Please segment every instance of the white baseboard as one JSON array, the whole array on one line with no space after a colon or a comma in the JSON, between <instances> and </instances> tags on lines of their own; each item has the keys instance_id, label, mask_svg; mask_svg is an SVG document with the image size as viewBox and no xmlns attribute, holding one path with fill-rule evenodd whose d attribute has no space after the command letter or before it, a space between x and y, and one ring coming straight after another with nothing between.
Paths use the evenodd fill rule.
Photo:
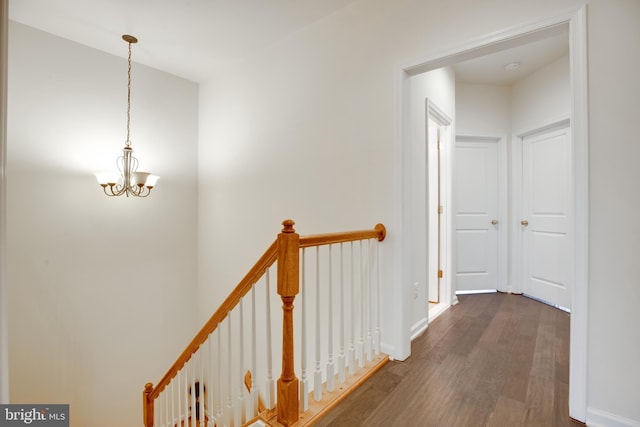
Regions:
<instances>
[{"instance_id":1,"label":"white baseboard","mask_svg":"<svg viewBox=\"0 0 640 427\"><path fill-rule=\"evenodd\" d=\"M389 356L391 360L395 360L394 356L395 348L393 345L388 344L384 342L381 342L380 347L380 352Z\"/></svg>"},{"instance_id":2,"label":"white baseboard","mask_svg":"<svg viewBox=\"0 0 640 427\"><path fill-rule=\"evenodd\" d=\"M497 293L497 289L487 289L485 290L460 290L456 291L456 295L467 295L480 294L493 293Z\"/></svg>"},{"instance_id":3,"label":"white baseboard","mask_svg":"<svg viewBox=\"0 0 640 427\"><path fill-rule=\"evenodd\" d=\"M429 322L433 321L440 315L450 308L450 306L447 306L443 303L441 303L436 305L429 308Z\"/></svg>"},{"instance_id":4,"label":"white baseboard","mask_svg":"<svg viewBox=\"0 0 640 427\"><path fill-rule=\"evenodd\" d=\"M421 319L412 326L410 331L411 337L411 341L418 337L427 329L428 325L428 320L425 316L425 318Z\"/></svg>"},{"instance_id":5,"label":"white baseboard","mask_svg":"<svg viewBox=\"0 0 640 427\"><path fill-rule=\"evenodd\" d=\"M640 427L640 421L636 421L623 417L600 410L592 408L587 408L587 417L586 424L590 427Z\"/></svg>"}]
</instances>

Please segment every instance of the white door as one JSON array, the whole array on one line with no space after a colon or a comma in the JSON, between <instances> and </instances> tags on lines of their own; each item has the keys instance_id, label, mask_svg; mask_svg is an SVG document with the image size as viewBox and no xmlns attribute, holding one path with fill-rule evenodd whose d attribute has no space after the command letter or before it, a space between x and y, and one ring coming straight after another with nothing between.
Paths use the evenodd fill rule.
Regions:
<instances>
[{"instance_id":1,"label":"white door","mask_svg":"<svg viewBox=\"0 0 640 427\"><path fill-rule=\"evenodd\" d=\"M458 293L498 290L498 233L502 225L499 220L499 160L498 139L458 137L456 141L455 156L455 175L454 180L455 214L456 277Z\"/></svg>"},{"instance_id":2,"label":"white door","mask_svg":"<svg viewBox=\"0 0 640 427\"><path fill-rule=\"evenodd\" d=\"M521 237L523 290L525 294L557 306L570 310L573 266L573 238L572 231L573 217L572 212L573 200L570 123L566 122L556 127L522 137L522 205L521 216L518 226Z\"/></svg>"}]
</instances>

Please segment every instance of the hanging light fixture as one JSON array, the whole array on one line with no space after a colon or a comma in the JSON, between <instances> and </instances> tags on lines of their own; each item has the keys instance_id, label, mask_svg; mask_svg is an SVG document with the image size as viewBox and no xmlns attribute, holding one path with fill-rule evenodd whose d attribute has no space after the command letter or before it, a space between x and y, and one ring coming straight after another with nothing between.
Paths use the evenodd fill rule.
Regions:
<instances>
[{"instance_id":1,"label":"hanging light fixture","mask_svg":"<svg viewBox=\"0 0 640 427\"><path fill-rule=\"evenodd\" d=\"M95 173L99 185L103 188L105 194L109 196L121 196L121 195L141 197L147 197L156 183L159 177L146 172L137 172L138 160L132 155L133 151L131 146L130 135L131 80L131 45L138 41L134 36L128 35L123 35L122 39L128 43L128 75L127 98L127 134L122 156L118 157L117 161L118 173Z\"/></svg>"}]
</instances>

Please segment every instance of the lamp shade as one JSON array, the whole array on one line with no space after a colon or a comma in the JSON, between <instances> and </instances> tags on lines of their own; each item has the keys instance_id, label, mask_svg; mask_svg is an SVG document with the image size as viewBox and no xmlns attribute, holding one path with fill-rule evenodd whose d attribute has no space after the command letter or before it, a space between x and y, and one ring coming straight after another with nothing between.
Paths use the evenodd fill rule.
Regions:
<instances>
[{"instance_id":1,"label":"lamp shade","mask_svg":"<svg viewBox=\"0 0 640 427\"><path fill-rule=\"evenodd\" d=\"M117 173L111 172L97 172L95 174L97 181L100 185L115 185L118 181L120 177L121 176Z\"/></svg>"},{"instance_id":2,"label":"lamp shade","mask_svg":"<svg viewBox=\"0 0 640 427\"><path fill-rule=\"evenodd\" d=\"M146 180L146 181L145 185L150 188L155 186L157 182L160 177L156 175L149 175Z\"/></svg>"},{"instance_id":3,"label":"lamp shade","mask_svg":"<svg viewBox=\"0 0 640 427\"><path fill-rule=\"evenodd\" d=\"M144 186L148 176L151 174L147 172L135 172L132 174L131 181L131 185Z\"/></svg>"}]
</instances>

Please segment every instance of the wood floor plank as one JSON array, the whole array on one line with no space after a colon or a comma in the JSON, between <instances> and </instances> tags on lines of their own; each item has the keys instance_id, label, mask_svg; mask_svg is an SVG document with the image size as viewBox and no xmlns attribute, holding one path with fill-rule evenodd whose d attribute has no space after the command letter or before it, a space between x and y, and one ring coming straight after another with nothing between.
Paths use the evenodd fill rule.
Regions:
<instances>
[{"instance_id":1,"label":"wood floor plank","mask_svg":"<svg viewBox=\"0 0 640 427\"><path fill-rule=\"evenodd\" d=\"M494 427L517 426L521 425L526 412L524 402L519 401L502 396L500 396L496 402L495 408L487 423L487 427Z\"/></svg>"},{"instance_id":2,"label":"wood floor plank","mask_svg":"<svg viewBox=\"0 0 640 427\"><path fill-rule=\"evenodd\" d=\"M359 389L317 422L316 426L418 426L423 427L438 426L555 426L578 425L568 417L569 314L524 297L506 294L460 295L460 303L444 313L429 325L428 329L412 343L412 355L404 362L393 361L388 363Z\"/></svg>"}]
</instances>

